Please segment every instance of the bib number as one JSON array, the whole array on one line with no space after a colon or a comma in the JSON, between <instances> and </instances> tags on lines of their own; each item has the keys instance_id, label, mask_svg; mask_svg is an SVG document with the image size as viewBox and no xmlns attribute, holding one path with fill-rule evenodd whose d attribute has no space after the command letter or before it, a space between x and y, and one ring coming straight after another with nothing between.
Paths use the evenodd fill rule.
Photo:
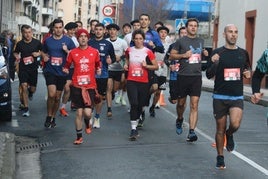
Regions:
<instances>
[{"instance_id":1,"label":"bib number","mask_svg":"<svg viewBox=\"0 0 268 179\"><path fill-rule=\"evenodd\" d=\"M61 65L63 60L62 59L61 57L51 57L51 64L54 66L60 66Z\"/></svg>"},{"instance_id":2,"label":"bib number","mask_svg":"<svg viewBox=\"0 0 268 179\"><path fill-rule=\"evenodd\" d=\"M23 61L25 65L29 65L33 63L34 60L32 56L28 56L30 57L25 57L24 56Z\"/></svg>"},{"instance_id":3,"label":"bib number","mask_svg":"<svg viewBox=\"0 0 268 179\"><path fill-rule=\"evenodd\" d=\"M227 81L234 81L239 80L241 79L240 72L240 68L227 68L225 69L224 70L224 80Z\"/></svg>"},{"instance_id":4,"label":"bib number","mask_svg":"<svg viewBox=\"0 0 268 179\"><path fill-rule=\"evenodd\" d=\"M190 58L189 59L189 64L195 64L200 62L201 60L201 55L199 54L192 54Z\"/></svg>"},{"instance_id":5,"label":"bib number","mask_svg":"<svg viewBox=\"0 0 268 179\"><path fill-rule=\"evenodd\" d=\"M143 72L142 68L135 68L134 70L133 68L131 75L132 73L132 76L140 77L143 76Z\"/></svg>"},{"instance_id":6,"label":"bib number","mask_svg":"<svg viewBox=\"0 0 268 179\"><path fill-rule=\"evenodd\" d=\"M90 83L90 79L89 75L83 75L81 76L77 76L78 85L86 85Z\"/></svg>"}]
</instances>

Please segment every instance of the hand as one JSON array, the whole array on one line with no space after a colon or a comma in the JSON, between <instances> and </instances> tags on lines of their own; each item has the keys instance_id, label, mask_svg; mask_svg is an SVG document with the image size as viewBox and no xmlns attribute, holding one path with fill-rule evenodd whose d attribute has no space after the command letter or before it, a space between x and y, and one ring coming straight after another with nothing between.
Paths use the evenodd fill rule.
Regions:
<instances>
[{"instance_id":1,"label":"hand","mask_svg":"<svg viewBox=\"0 0 268 179\"><path fill-rule=\"evenodd\" d=\"M142 62L142 66L145 68L147 68L147 64L145 60Z\"/></svg>"},{"instance_id":2,"label":"hand","mask_svg":"<svg viewBox=\"0 0 268 179\"><path fill-rule=\"evenodd\" d=\"M33 52L32 55L33 57L37 57L40 56L40 52Z\"/></svg>"},{"instance_id":3,"label":"hand","mask_svg":"<svg viewBox=\"0 0 268 179\"><path fill-rule=\"evenodd\" d=\"M62 43L62 48L67 54L68 50L67 45L64 43Z\"/></svg>"},{"instance_id":4,"label":"hand","mask_svg":"<svg viewBox=\"0 0 268 179\"><path fill-rule=\"evenodd\" d=\"M62 71L67 74L69 74L69 70L68 69L63 67Z\"/></svg>"},{"instance_id":5,"label":"hand","mask_svg":"<svg viewBox=\"0 0 268 179\"><path fill-rule=\"evenodd\" d=\"M263 93L254 93L251 97L251 102L255 104L258 103L263 96Z\"/></svg>"},{"instance_id":6,"label":"hand","mask_svg":"<svg viewBox=\"0 0 268 179\"><path fill-rule=\"evenodd\" d=\"M207 57L209 55L207 50L205 48L203 51L203 55Z\"/></svg>"},{"instance_id":7,"label":"hand","mask_svg":"<svg viewBox=\"0 0 268 179\"><path fill-rule=\"evenodd\" d=\"M49 60L49 56L48 55L44 55L43 60L45 62L47 62Z\"/></svg>"},{"instance_id":8,"label":"hand","mask_svg":"<svg viewBox=\"0 0 268 179\"><path fill-rule=\"evenodd\" d=\"M218 61L219 61L220 56L216 53L217 54L215 54L211 57L211 61L214 63Z\"/></svg>"},{"instance_id":9,"label":"hand","mask_svg":"<svg viewBox=\"0 0 268 179\"><path fill-rule=\"evenodd\" d=\"M96 73L99 77L101 74L101 68L100 68L98 69L97 69Z\"/></svg>"},{"instance_id":10,"label":"hand","mask_svg":"<svg viewBox=\"0 0 268 179\"><path fill-rule=\"evenodd\" d=\"M124 66L124 70L127 71L128 71L128 65L126 63Z\"/></svg>"},{"instance_id":11,"label":"hand","mask_svg":"<svg viewBox=\"0 0 268 179\"><path fill-rule=\"evenodd\" d=\"M151 41L149 41L148 45L153 48L155 48L155 46L153 42Z\"/></svg>"},{"instance_id":12,"label":"hand","mask_svg":"<svg viewBox=\"0 0 268 179\"><path fill-rule=\"evenodd\" d=\"M243 73L244 77L248 79L251 77L251 73L250 70L245 70Z\"/></svg>"},{"instance_id":13,"label":"hand","mask_svg":"<svg viewBox=\"0 0 268 179\"><path fill-rule=\"evenodd\" d=\"M107 64L111 64L112 62L112 61L109 55L106 57L106 62Z\"/></svg>"},{"instance_id":14,"label":"hand","mask_svg":"<svg viewBox=\"0 0 268 179\"><path fill-rule=\"evenodd\" d=\"M183 58L190 58L192 55L192 51L191 50L187 51L184 55Z\"/></svg>"}]
</instances>

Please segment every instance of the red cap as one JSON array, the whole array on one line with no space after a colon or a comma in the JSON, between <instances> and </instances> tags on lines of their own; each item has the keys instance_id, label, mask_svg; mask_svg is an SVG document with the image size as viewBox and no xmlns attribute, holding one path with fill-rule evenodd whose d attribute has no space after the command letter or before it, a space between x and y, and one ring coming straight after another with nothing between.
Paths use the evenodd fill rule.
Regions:
<instances>
[{"instance_id":1,"label":"red cap","mask_svg":"<svg viewBox=\"0 0 268 179\"><path fill-rule=\"evenodd\" d=\"M89 39L89 34L87 30L85 29L79 29L76 33L76 37L79 38L79 36L83 33L85 33Z\"/></svg>"}]
</instances>

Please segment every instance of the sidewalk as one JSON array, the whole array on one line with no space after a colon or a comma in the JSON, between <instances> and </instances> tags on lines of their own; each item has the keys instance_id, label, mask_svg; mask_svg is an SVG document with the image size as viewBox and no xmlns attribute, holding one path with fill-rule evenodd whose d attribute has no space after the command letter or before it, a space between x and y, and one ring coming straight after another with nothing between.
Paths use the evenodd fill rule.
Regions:
<instances>
[{"instance_id":1,"label":"sidewalk","mask_svg":"<svg viewBox=\"0 0 268 179\"><path fill-rule=\"evenodd\" d=\"M16 163L15 146L15 135L10 133L2 132L0 132L0 178L7 179L14 179L15 177L15 172L16 166L15 168Z\"/></svg>"}]
</instances>

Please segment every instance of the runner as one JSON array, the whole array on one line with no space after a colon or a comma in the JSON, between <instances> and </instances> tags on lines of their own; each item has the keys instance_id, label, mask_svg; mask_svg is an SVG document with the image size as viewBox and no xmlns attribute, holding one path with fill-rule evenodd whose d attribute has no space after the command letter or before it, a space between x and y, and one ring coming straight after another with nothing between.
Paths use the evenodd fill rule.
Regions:
<instances>
[{"instance_id":1,"label":"runner","mask_svg":"<svg viewBox=\"0 0 268 179\"><path fill-rule=\"evenodd\" d=\"M18 75L20 84L21 94L22 94L23 110L22 108L23 114L21 114L25 117L29 117L30 116L29 107L29 101L27 100L32 100L33 96L33 93L35 93L36 89L38 74L38 64L37 57L40 57L42 48L42 45L40 41L34 38L33 39L33 34L32 27L28 25L22 25L21 30L22 36L22 40L19 41L16 45L16 47L14 51L14 55L16 59L17 63L19 63L19 70Z\"/></svg>"},{"instance_id":2,"label":"runner","mask_svg":"<svg viewBox=\"0 0 268 179\"><path fill-rule=\"evenodd\" d=\"M148 96L149 92L149 85L148 70L158 70L158 65L155 59L154 53L143 45L145 37L145 33L141 30L137 30L133 32L133 38L135 46L128 48L126 52L126 63L124 67L128 72L127 85L127 93L131 108L130 113L131 131L129 139L133 141L136 140L139 135L137 129L138 121L140 120L140 116L142 112L142 108L147 102L147 98L144 96ZM147 61L151 61L151 64L148 64Z\"/></svg>"},{"instance_id":3,"label":"runner","mask_svg":"<svg viewBox=\"0 0 268 179\"><path fill-rule=\"evenodd\" d=\"M79 47L74 49L68 54L68 58L63 70L65 73L69 73L70 66L73 64L74 66L74 72L72 78L71 98L73 103L77 110L76 113L75 123L76 129L77 138L73 143L77 145L83 143L82 132L82 119L84 116L85 128L85 132L90 135L91 131L91 127L90 123L91 115L95 100L95 96L97 95L97 87L95 77L95 73L100 76L101 72L101 66L99 54L97 50L93 48L88 46L89 34L86 29L80 29L77 33L78 43L79 41Z\"/></svg>"},{"instance_id":4,"label":"runner","mask_svg":"<svg viewBox=\"0 0 268 179\"><path fill-rule=\"evenodd\" d=\"M217 158L216 169L222 169L226 168L224 160L223 152L224 144L224 138L226 135L226 149L230 152L234 150L235 144L233 139L233 135L239 128L241 123L243 110L243 77L249 79L251 75L250 74L250 69L249 56L247 51L237 46L236 44L238 36L238 30L236 26L231 24L225 26L223 35L225 39L225 45L222 47L216 49L212 52L212 56L208 66L209 66L206 72L208 79L215 77L214 81L213 104L213 113L216 120L216 132L215 136L217 152ZM229 125L227 131L227 117L229 114Z\"/></svg>"}]
</instances>

